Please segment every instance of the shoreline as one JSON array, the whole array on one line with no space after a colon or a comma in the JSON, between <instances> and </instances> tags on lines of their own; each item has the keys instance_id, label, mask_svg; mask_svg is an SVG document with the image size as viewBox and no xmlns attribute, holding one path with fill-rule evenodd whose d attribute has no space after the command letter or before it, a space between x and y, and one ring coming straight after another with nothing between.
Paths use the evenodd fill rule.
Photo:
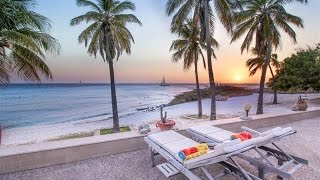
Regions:
<instances>
[{"instance_id":1,"label":"shoreline","mask_svg":"<svg viewBox=\"0 0 320 180\"><path fill-rule=\"evenodd\" d=\"M246 87L239 87L227 85L221 85L216 87L216 97L217 101L226 101L228 98L233 97L248 96L253 94L255 92L250 89ZM183 92L175 96L166 106L170 106L188 102L196 101L198 100L197 95L197 91L195 88L194 90L190 91ZM210 88L203 88L205 89L200 89L200 93L201 99L211 98L210 97L211 95Z\"/></svg>"},{"instance_id":2,"label":"shoreline","mask_svg":"<svg viewBox=\"0 0 320 180\"><path fill-rule=\"evenodd\" d=\"M25 127L21 127L5 130L3 132L2 147L15 146L19 145L46 142L51 139L60 138L58 137L79 133L86 133L98 130L99 129L112 127L112 121L99 118L94 118L81 121L55 124L51 125L41 125ZM222 119L241 116L244 113L242 107L243 103L249 103L252 105L252 109L249 114L251 115L255 114L256 102L257 94L255 93L248 96L231 97L226 101L217 101L217 109L218 117ZM315 93L311 94L279 94L278 96L280 104L267 104L272 99L273 95L271 94L265 94L265 114L279 112L292 112L291 109L297 97L301 95L309 99L309 109L316 107L320 107L318 100L320 97L320 93ZM197 114L197 102L193 101L167 107L163 110L168 112L168 118L178 120L178 123L187 123L191 121L206 121L209 119L193 119L184 118L190 115ZM150 125L153 128L155 121L160 118L160 111L154 111L152 112L139 112L123 117L120 121L120 126L129 126L133 131L137 131L138 125L145 123ZM208 115L210 111L209 107L210 99L202 99L203 107L203 111L204 115Z\"/></svg>"}]
</instances>

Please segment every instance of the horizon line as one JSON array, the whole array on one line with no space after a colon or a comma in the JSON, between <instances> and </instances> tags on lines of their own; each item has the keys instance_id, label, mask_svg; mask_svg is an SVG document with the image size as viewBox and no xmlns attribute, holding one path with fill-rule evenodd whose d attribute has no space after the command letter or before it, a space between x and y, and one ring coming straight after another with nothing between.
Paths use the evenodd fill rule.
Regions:
<instances>
[{"instance_id":1,"label":"horizon line","mask_svg":"<svg viewBox=\"0 0 320 180\"><path fill-rule=\"evenodd\" d=\"M99 84L111 84L107 82L81 82L83 83L77 82L47 82L43 83L35 82L14 82L16 83L2 84L0 82L0 86L3 85L48 85L53 84L51 85L58 84L62 84L60 85L67 84L73 84L82 85ZM260 83L241 83L221 82L217 82L216 85L219 84L224 84L231 85L229 84L238 85L236 84L243 85L257 85ZM115 84L153 84L159 84L161 83L153 82L120 82ZM166 84L173 85L188 85L195 84L197 83L179 82L171 82L173 83L168 83ZM205 85L203 84L207 85L210 83L200 83L198 84Z\"/></svg>"}]
</instances>

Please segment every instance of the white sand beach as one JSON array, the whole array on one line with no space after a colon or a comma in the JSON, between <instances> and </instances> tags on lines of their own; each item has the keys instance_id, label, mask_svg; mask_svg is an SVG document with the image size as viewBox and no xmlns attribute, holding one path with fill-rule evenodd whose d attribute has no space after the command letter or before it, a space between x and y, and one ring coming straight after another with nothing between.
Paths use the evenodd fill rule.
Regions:
<instances>
[{"instance_id":1,"label":"white sand beach","mask_svg":"<svg viewBox=\"0 0 320 180\"><path fill-rule=\"evenodd\" d=\"M84 121L80 121L50 125L43 125L24 127L14 128L3 131L2 143L2 147L12 146L25 144L46 142L46 141L66 135L76 133L96 131L101 128L112 127L112 120L108 120L96 118L92 118ZM248 103L252 105L252 109L249 114L255 114L257 97L258 94L254 94L249 96L236 97L230 98L226 101L217 101L217 109L218 119L226 118L239 117L244 113L242 106L243 104ZM274 95L266 93L264 97L265 101L264 111L267 113L292 112L291 108L296 100L300 95L304 98L313 99L320 98L320 93L309 94L279 94L278 99L280 104L274 105L270 104ZM151 112L139 112L120 118L120 125L129 125L134 131L141 123L146 123L150 124L151 128L154 128L154 122L159 119L160 115L159 111L155 111ZM168 117L176 120L180 123L188 122L182 117L186 115L197 114L197 102L189 102L164 108L168 113ZM204 114L209 115L210 109L210 99L203 99L203 110ZM316 104L309 102L309 111L320 106L320 104ZM204 119L203 121L208 120Z\"/></svg>"}]
</instances>

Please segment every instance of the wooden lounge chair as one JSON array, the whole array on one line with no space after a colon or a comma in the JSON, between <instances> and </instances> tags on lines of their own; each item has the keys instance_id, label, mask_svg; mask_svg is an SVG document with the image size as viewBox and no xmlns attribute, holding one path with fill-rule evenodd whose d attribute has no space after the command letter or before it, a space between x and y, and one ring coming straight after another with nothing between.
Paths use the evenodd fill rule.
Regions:
<instances>
[{"instance_id":1,"label":"wooden lounge chair","mask_svg":"<svg viewBox=\"0 0 320 180\"><path fill-rule=\"evenodd\" d=\"M253 134L253 139L260 139L256 141L252 144L256 147L252 148L258 155L258 157L254 158L251 156L244 153L239 153L235 155L240 158L249 162L253 165L258 168L258 177L264 180L265 172L271 172L277 174L281 178L291 179L296 171L301 168L304 164L308 164L307 160L288 154L279 147L275 143L283 138L296 133L295 129L289 128L282 128L278 127L262 133L246 127L242 127L242 129ZM224 142L229 141L230 136L235 133L213 126L207 126L198 126L192 127L187 130L197 142L204 142L208 143L211 147L215 147ZM269 158L273 157L277 159L277 164L273 163ZM270 145L274 147L272 148L268 147L265 145Z\"/></svg>"},{"instance_id":2,"label":"wooden lounge chair","mask_svg":"<svg viewBox=\"0 0 320 180\"><path fill-rule=\"evenodd\" d=\"M199 167L210 180L217 179L227 174L231 174L244 179L260 179L245 171L233 158L235 155L253 148L255 140L243 142L239 141L235 141L232 143L221 143L220 147L213 150L211 150L207 153L198 157L184 161L178 156L178 152L186 148L199 145L199 143L180 134L176 132L172 131L168 131L164 132L158 133L145 137L145 141L149 146L151 154L152 166L154 166L154 155L160 155L167 160L167 162L156 166L167 178L180 173L184 174L188 178L194 180L198 180L201 178L191 171ZM215 176L209 173L206 167L218 163L222 164L225 168L225 171Z\"/></svg>"}]
</instances>

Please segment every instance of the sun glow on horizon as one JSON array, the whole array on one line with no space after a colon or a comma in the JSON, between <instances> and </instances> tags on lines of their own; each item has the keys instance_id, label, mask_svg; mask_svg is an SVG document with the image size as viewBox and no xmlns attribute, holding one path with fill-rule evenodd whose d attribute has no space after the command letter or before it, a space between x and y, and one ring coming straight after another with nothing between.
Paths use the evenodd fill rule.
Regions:
<instances>
[{"instance_id":1,"label":"sun glow on horizon","mask_svg":"<svg viewBox=\"0 0 320 180\"><path fill-rule=\"evenodd\" d=\"M239 74L238 74L234 76L234 80L235 82L239 83L243 80L243 76Z\"/></svg>"}]
</instances>

